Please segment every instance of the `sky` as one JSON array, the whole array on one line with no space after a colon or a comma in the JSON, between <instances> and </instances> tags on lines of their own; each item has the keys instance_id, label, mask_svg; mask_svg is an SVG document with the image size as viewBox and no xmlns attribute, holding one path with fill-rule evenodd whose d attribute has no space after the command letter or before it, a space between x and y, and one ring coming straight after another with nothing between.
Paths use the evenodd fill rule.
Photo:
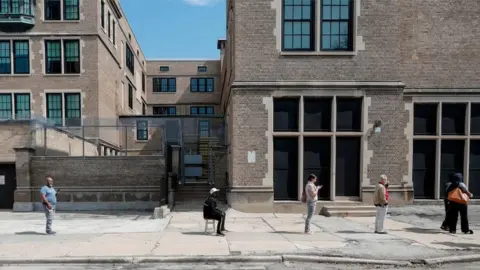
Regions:
<instances>
[{"instance_id":1,"label":"sky","mask_svg":"<svg viewBox=\"0 0 480 270\"><path fill-rule=\"evenodd\" d=\"M225 0L121 0L119 1L136 38L140 44L141 48L147 59L219 59L219 53L217 49L217 40L226 36L226 14Z\"/></svg>"}]
</instances>

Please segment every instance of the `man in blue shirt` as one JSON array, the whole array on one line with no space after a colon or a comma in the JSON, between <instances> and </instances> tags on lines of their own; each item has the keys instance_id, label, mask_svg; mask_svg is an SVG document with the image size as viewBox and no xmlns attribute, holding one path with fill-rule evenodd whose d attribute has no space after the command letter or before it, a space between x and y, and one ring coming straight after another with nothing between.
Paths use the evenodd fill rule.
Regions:
<instances>
[{"instance_id":1,"label":"man in blue shirt","mask_svg":"<svg viewBox=\"0 0 480 270\"><path fill-rule=\"evenodd\" d=\"M57 200L56 196L57 192L53 186L53 178L51 177L47 177L46 180L46 185L41 188L40 193L45 213L46 219L46 233L50 235L56 234L55 233L52 229L52 222L54 217L56 206Z\"/></svg>"}]
</instances>

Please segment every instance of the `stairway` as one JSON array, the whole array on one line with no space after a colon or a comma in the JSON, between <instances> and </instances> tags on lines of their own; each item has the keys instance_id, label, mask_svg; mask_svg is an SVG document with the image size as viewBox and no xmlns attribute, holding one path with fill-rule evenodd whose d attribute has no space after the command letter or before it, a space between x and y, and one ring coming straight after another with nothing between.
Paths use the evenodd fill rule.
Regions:
<instances>
[{"instance_id":1,"label":"stairway","mask_svg":"<svg viewBox=\"0 0 480 270\"><path fill-rule=\"evenodd\" d=\"M208 183L202 182L190 182L183 185L179 185L175 193L175 205L184 204L198 204L203 205L203 202L208 198L210 189L212 188ZM221 189L217 198L218 202L226 202L226 191Z\"/></svg>"},{"instance_id":2,"label":"stairway","mask_svg":"<svg viewBox=\"0 0 480 270\"><path fill-rule=\"evenodd\" d=\"M376 215L376 208L372 205L365 205L360 202L345 201L343 202L332 202L325 205L321 208L320 214L329 217L371 217Z\"/></svg>"}]
</instances>

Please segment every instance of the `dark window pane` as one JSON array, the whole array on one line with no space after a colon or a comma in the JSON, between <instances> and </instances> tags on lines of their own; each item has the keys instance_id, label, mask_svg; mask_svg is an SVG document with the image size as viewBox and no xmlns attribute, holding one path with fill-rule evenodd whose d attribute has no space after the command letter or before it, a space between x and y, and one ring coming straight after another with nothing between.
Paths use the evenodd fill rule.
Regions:
<instances>
[{"instance_id":1,"label":"dark window pane","mask_svg":"<svg viewBox=\"0 0 480 270\"><path fill-rule=\"evenodd\" d=\"M298 200L298 138L274 138L274 171L273 175L274 189L274 200Z\"/></svg>"},{"instance_id":2,"label":"dark window pane","mask_svg":"<svg viewBox=\"0 0 480 270\"><path fill-rule=\"evenodd\" d=\"M104 0L102 0L101 3L101 24L102 28L105 28L105 4Z\"/></svg>"},{"instance_id":3,"label":"dark window pane","mask_svg":"<svg viewBox=\"0 0 480 270\"><path fill-rule=\"evenodd\" d=\"M274 100L274 131L291 131L298 132L299 112L299 100L296 98L279 98Z\"/></svg>"},{"instance_id":4,"label":"dark window pane","mask_svg":"<svg viewBox=\"0 0 480 270\"><path fill-rule=\"evenodd\" d=\"M49 74L61 74L62 72L61 46L61 41L59 40L53 40L49 41L45 41L46 59L46 73Z\"/></svg>"},{"instance_id":5,"label":"dark window pane","mask_svg":"<svg viewBox=\"0 0 480 270\"><path fill-rule=\"evenodd\" d=\"M169 71L169 67L167 66L160 66L160 71L163 72L168 72Z\"/></svg>"},{"instance_id":6,"label":"dark window pane","mask_svg":"<svg viewBox=\"0 0 480 270\"><path fill-rule=\"evenodd\" d=\"M30 73L29 51L29 40L25 41L15 40L17 41L13 41L14 51L14 73L17 74L26 74Z\"/></svg>"},{"instance_id":7,"label":"dark window pane","mask_svg":"<svg viewBox=\"0 0 480 270\"><path fill-rule=\"evenodd\" d=\"M437 131L437 112L438 104L414 104L414 135L436 135Z\"/></svg>"},{"instance_id":8,"label":"dark window pane","mask_svg":"<svg viewBox=\"0 0 480 270\"><path fill-rule=\"evenodd\" d=\"M62 98L62 94L58 93L52 94L54 93L49 93L51 94L46 94L47 104L47 119L51 121L54 125L58 126L62 126L63 124L63 111Z\"/></svg>"},{"instance_id":9,"label":"dark window pane","mask_svg":"<svg viewBox=\"0 0 480 270\"><path fill-rule=\"evenodd\" d=\"M12 119L12 107L11 94L0 94L0 119Z\"/></svg>"},{"instance_id":10,"label":"dark window pane","mask_svg":"<svg viewBox=\"0 0 480 270\"><path fill-rule=\"evenodd\" d=\"M45 0L45 20L61 20L61 1L59 0Z\"/></svg>"},{"instance_id":11,"label":"dark window pane","mask_svg":"<svg viewBox=\"0 0 480 270\"><path fill-rule=\"evenodd\" d=\"M336 196L345 196L356 197L360 196L360 164L361 142L360 137L336 137L336 169L335 188Z\"/></svg>"},{"instance_id":12,"label":"dark window pane","mask_svg":"<svg viewBox=\"0 0 480 270\"><path fill-rule=\"evenodd\" d=\"M303 0L299 1L284 1L283 12L283 50L305 50L307 51L314 50L314 35L315 23L314 17L315 1L311 0Z\"/></svg>"},{"instance_id":13,"label":"dark window pane","mask_svg":"<svg viewBox=\"0 0 480 270\"><path fill-rule=\"evenodd\" d=\"M331 159L331 137L304 137L304 146L303 187L306 185L307 181L308 175L313 173L318 177L317 185L324 185L319 194L319 199L330 199L330 191Z\"/></svg>"},{"instance_id":14,"label":"dark window pane","mask_svg":"<svg viewBox=\"0 0 480 270\"><path fill-rule=\"evenodd\" d=\"M65 73L68 74L76 74L80 73L80 49L79 40L64 40L64 65Z\"/></svg>"},{"instance_id":15,"label":"dark window pane","mask_svg":"<svg viewBox=\"0 0 480 270\"><path fill-rule=\"evenodd\" d=\"M133 89L132 85L129 84L128 89L128 105L130 109L133 109L133 98L134 94L133 93Z\"/></svg>"},{"instance_id":16,"label":"dark window pane","mask_svg":"<svg viewBox=\"0 0 480 270\"><path fill-rule=\"evenodd\" d=\"M137 121L136 127L136 139L139 140L148 140L148 121L143 121Z\"/></svg>"},{"instance_id":17,"label":"dark window pane","mask_svg":"<svg viewBox=\"0 0 480 270\"><path fill-rule=\"evenodd\" d=\"M80 126L81 124L81 105L80 94L78 93L68 93L66 94L65 95L65 125L68 126Z\"/></svg>"},{"instance_id":18,"label":"dark window pane","mask_svg":"<svg viewBox=\"0 0 480 270\"><path fill-rule=\"evenodd\" d=\"M480 103L472 103L471 106L471 122L470 131L471 135L480 135Z\"/></svg>"},{"instance_id":19,"label":"dark window pane","mask_svg":"<svg viewBox=\"0 0 480 270\"><path fill-rule=\"evenodd\" d=\"M10 42L9 40L7 41L0 41L0 74L10 74L11 72L11 57Z\"/></svg>"},{"instance_id":20,"label":"dark window pane","mask_svg":"<svg viewBox=\"0 0 480 270\"><path fill-rule=\"evenodd\" d=\"M64 19L67 20L79 20L79 0L64 0Z\"/></svg>"},{"instance_id":21,"label":"dark window pane","mask_svg":"<svg viewBox=\"0 0 480 270\"><path fill-rule=\"evenodd\" d=\"M200 137L209 137L210 135L210 121L208 120L200 120L199 123L199 133Z\"/></svg>"},{"instance_id":22,"label":"dark window pane","mask_svg":"<svg viewBox=\"0 0 480 270\"><path fill-rule=\"evenodd\" d=\"M198 66L197 69L198 72L207 72L207 67L205 66Z\"/></svg>"},{"instance_id":23,"label":"dark window pane","mask_svg":"<svg viewBox=\"0 0 480 270\"><path fill-rule=\"evenodd\" d=\"M470 143L470 153L469 176L469 181L468 185L469 187L469 191L473 193L474 194L480 194L480 141L478 140L471 140Z\"/></svg>"},{"instance_id":24,"label":"dark window pane","mask_svg":"<svg viewBox=\"0 0 480 270\"><path fill-rule=\"evenodd\" d=\"M304 131L331 131L332 122L331 118L332 102L332 98L304 98Z\"/></svg>"},{"instance_id":25,"label":"dark window pane","mask_svg":"<svg viewBox=\"0 0 480 270\"><path fill-rule=\"evenodd\" d=\"M174 78L153 78L153 92L176 92L176 79Z\"/></svg>"},{"instance_id":26,"label":"dark window pane","mask_svg":"<svg viewBox=\"0 0 480 270\"><path fill-rule=\"evenodd\" d=\"M153 115L175 115L176 113L176 107L153 107Z\"/></svg>"},{"instance_id":27,"label":"dark window pane","mask_svg":"<svg viewBox=\"0 0 480 270\"><path fill-rule=\"evenodd\" d=\"M446 104L442 104L442 135L465 135L465 124L466 104L452 104L448 103Z\"/></svg>"},{"instance_id":28,"label":"dark window pane","mask_svg":"<svg viewBox=\"0 0 480 270\"><path fill-rule=\"evenodd\" d=\"M436 140L414 140L413 147L413 173L412 173L414 189L414 198L419 199L433 199L435 196L435 175L436 171L435 167L436 153Z\"/></svg>"},{"instance_id":29,"label":"dark window pane","mask_svg":"<svg viewBox=\"0 0 480 270\"><path fill-rule=\"evenodd\" d=\"M337 121L336 125L337 131L342 132L342 131L349 132L353 131L357 132L361 131L362 115L362 98L337 98Z\"/></svg>"},{"instance_id":30,"label":"dark window pane","mask_svg":"<svg viewBox=\"0 0 480 270\"><path fill-rule=\"evenodd\" d=\"M132 50L128 44L126 47L126 65L128 69L129 69L132 74L134 74L134 68L135 58Z\"/></svg>"},{"instance_id":31,"label":"dark window pane","mask_svg":"<svg viewBox=\"0 0 480 270\"><path fill-rule=\"evenodd\" d=\"M15 104L15 119L30 119L31 115L30 100L30 94L14 94Z\"/></svg>"},{"instance_id":32,"label":"dark window pane","mask_svg":"<svg viewBox=\"0 0 480 270\"><path fill-rule=\"evenodd\" d=\"M464 157L464 149L465 141L461 140L441 140L441 164L440 187L439 185L441 198L443 198L445 194L445 184L448 180L450 173L463 173Z\"/></svg>"}]
</instances>

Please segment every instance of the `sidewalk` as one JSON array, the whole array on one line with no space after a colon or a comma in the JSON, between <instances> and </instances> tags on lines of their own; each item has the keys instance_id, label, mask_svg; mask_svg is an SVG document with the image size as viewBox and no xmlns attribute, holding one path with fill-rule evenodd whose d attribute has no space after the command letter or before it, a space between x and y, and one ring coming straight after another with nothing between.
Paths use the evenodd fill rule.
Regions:
<instances>
[{"instance_id":1,"label":"sidewalk","mask_svg":"<svg viewBox=\"0 0 480 270\"><path fill-rule=\"evenodd\" d=\"M398 260L411 260L445 256L451 254L468 254L473 252L465 249L480 250L480 235L450 235L439 230L437 222L423 222L423 228L390 219L386 220L387 235L372 234L373 218L342 218L315 216L313 220L315 235L303 235L304 221L303 216L298 214L250 214L242 213L229 209L226 226L229 231L225 237L204 234L204 221L200 212L174 212L167 219L151 220L148 214L122 214L115 215L58 213L53 228L59 233L54 236L43 235L44 217L42 213L0 213L0 259L31 259L54 258L97 257L115 256L120 257L178 256L262 255L285 254L315 254L321 256L340 256L369 259Z\"/></svg>"}]
</instances>

